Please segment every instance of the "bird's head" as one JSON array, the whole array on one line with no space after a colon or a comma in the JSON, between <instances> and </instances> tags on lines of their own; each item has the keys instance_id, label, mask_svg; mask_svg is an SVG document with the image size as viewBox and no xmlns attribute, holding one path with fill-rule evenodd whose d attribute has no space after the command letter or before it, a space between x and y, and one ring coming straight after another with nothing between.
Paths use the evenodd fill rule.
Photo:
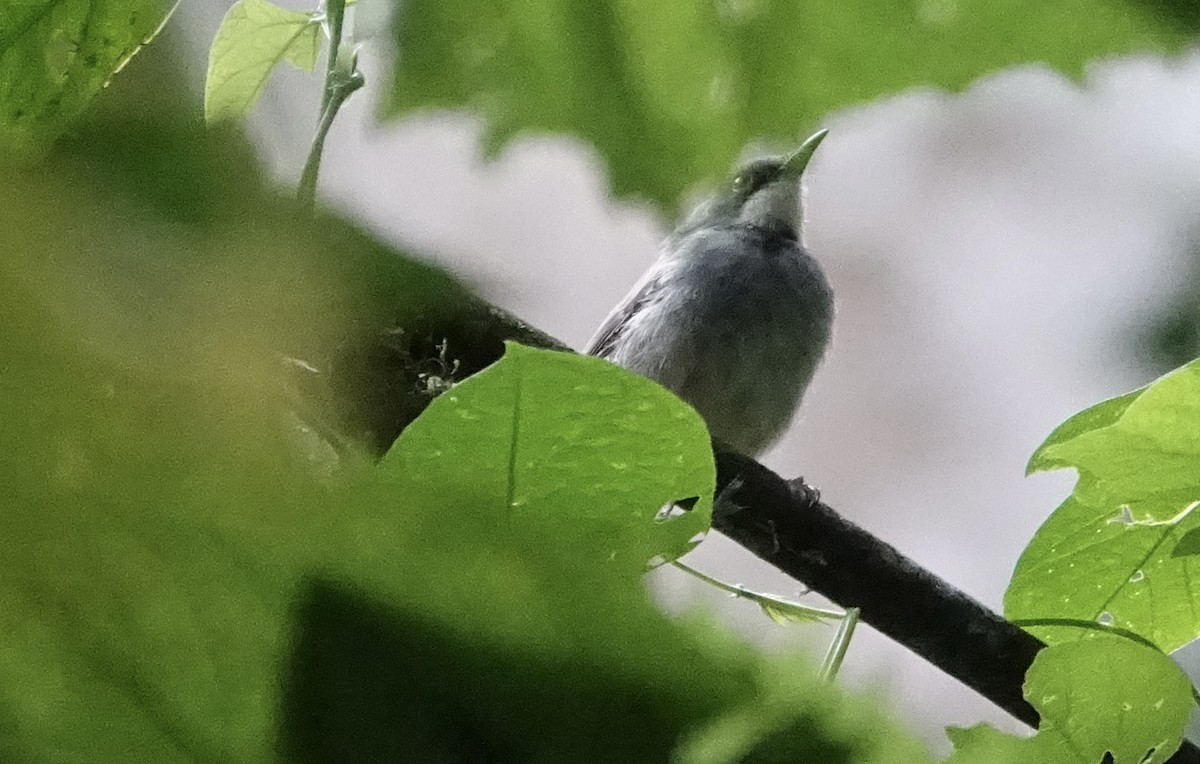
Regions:
<instances>
[{"instance_id":1,"label":"bird's head","mask_svg":"<svg viewBox=\"0 0 1200 764\"><path fill-rule=\"evenodd\" d=\"M802 218L801 199L801 177L817 148L829 131L821 130L809 138L795 151L785 157L754 160L740 167L725 188L690 216L682 230L694 230L704 226L727 225L748 225L779 232L791 238L800 239Z\"/></svg>"}]
</instances>

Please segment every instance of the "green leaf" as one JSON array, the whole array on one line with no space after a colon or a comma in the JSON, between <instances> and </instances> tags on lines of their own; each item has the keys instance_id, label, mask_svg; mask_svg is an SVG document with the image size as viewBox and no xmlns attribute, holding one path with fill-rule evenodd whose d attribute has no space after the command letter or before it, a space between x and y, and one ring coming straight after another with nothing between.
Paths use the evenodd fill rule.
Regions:
<instances>
[{"instance_id":1,"label":"green leaf","mask_svg":"<svg viewBox=\"0 0 1200 764\"><path fill-rule=\"evenodd\" d=\"M823 610L808 607L784 601L772 602L760 600L759 605L762 610L774 623L783 626L793 623L824 623L831 619L829 613Z\"/></svg>"},{"instance_id":2,"label":"green leaf","mask_svg":"<svg viewBox=\"0 0 1200 764\"><path fill-rule=\"evenodd\" d=\"M1128 504L1135 518L1162 521L1173 517L1193 501L1200 498L1200 411L1200 362L1194 362L1164 376L1137 394L1114 422L1077 433L1069 439L1044 446L1041 458L1073 467L1097 479L1095 500L1111 503L1114 507Z\"/></svg>"},{"instance_id":3,"label":"green leaf","mask_svg":"<svg viewBox=\"0 0 1200 764\"><path fill-rule=\"evenodd\" d=\"M461 511L488 513L516 524L566 523L582 529L592 562L610 561L639 572L653 556L669 560L684 554L709 527L716 474L707 430L696 412L659 385L597 358L528 348L510 342L503 360L440 395L405 431L382 463L384 469L403 478L412 491L436 491L447 485L469 486L469 498ZM690 510L662 518L664 506L697 498Z\"/></svg>"},{"instance_id":4,"label":"green leaf","mask_svg":"<svg viewBox=\"0 0 1200 764\"><path fill-rule=\"evenodd\" d=\"M0 0L0 159L41 157L55 139L71 127L107 82L160 28L168 15L161 0L130 0L99 2L92 0Z\"/></svg>"},{"instance_id":5,"label":"green leaf","mask_svg":"<svg viewBox=\"0 0 1200 764\"><path fill-rule=\"evenodd\" d=\"M1037 759L1031 759L1031 750L1032 745L1026 740L1002 732L987 724L980 723L968 728L947 727L946 732L955 749L954 754L946 760L945 764L1023 764L1027 762L1037 764Z\"/></svg>"},{"instance_id":6,"label":"green leaf","mask_svg":"<svg viewBox=\"0 0 1200 764\"><path fill-rule=\"evenodd\" d=\"M947 764L971 761L1024 762L1031 764L1096 764L1109 752L1115 764L1154 764L1165 761L1179 748L1192 706L1191 683L1177 665L1159 651L1123 639L1104 637L1049 647L1039 653L1028 673L1023 696L1038 710L1042 722L1036 735L1027 739L1012 738L982 724L970 729L947 730L957 750ZM993 753L995 758L982 758L985 753Z\"/></svg>"},{"instance_id":7,"label":"green leaf","mask_svg":"<svg viewBox=\"0 0 1200 764\"><path fill-rule=\"evenodd\" d=\"M1026 474L1070 467L1070 463L1053 459L1047 455L1047 451L1086 432L1106 427L1116 422L1125 412L1128 407L1146 388L1141 389L1104 401L1076 414L1057 427L1038 448L1031 458L1027 467Z\"/></svg>"},{"instance_id":8,"label":"green leaf","mask_svg":"<svg viewBox=\"0 0 1200 764\"><path fill-rule=\"evenodd\" d=\"M1193 363L1161 378L1144 389L1103 403L1069 420L1039 449L1031 463L1034 469L1073 466L1081 474L1073 494L1039 529L1019 560L1005 598L1005 612L1010 619L1078 619L1126 629L1146 637L1163 650L1172 651L1200 635L1195 613L1200 606L1200 592L1193 584L1200 572L1200 562L1194 556L1174 554L1180 539L1200 525L1200 513L1193 511L1200 496L1200 364ZM1075 639L1079 635L1056 628L1038 627L1031 630L1050 642Z\"/></svg>"},{"instance_id":9,"label":"green leaf","mask_svg":"<svg viewBox=\"0 0 1200 764\"><path fill-rule=\"evenodd\" d=\"M1005 0L1001 2L842 2L838 0L660 0L656 2L549 0L503 0L483 4L467 0L414 0L397 5L396 34L400 52L382 109L393 118L433 108L471 110L486 122L486 143L493 152L518 135L545 132L574 134L594 146L607 166L615 194L641 196L672 210L685 189L723 176L748 142L762 138L793 148L831 111L918 86L960 89L985 74L1022 62L1044 62L1074 77L1095 57L1137 50L1182 50L1189 36L1153 10L1124 0Z\"/></svg>"},{"instance_id":10,"label":"green leaf","mask_svg":"<svg viewBox=\"0 0 1200 764\"><path fill-rule=\"evenodd\" d=\"M1179 557L1200 555L1200 529L1194 528L1182 534L1171 553L1172 557Z\"/></svg>"},{"instance_id":11,"label":"green leaf","mask_svg":"<svg viewBox=\"0 0 1200 764\"><path fill-rule=\"evenodd\" d=\"M279 63L285 60L304 71L313 71L319 52L320 23L316 12L291 12L264 0L238 0L226 14L211 46L205 92L205 118L209 123L245 117L261 95L270 74Z\"/></svg>"},{"instance_id":12,"label":"green leaf","mask_svg":"<svg viewBox=\"0 0 1200 764\"><path fill-rule=\"evenodd\" d=\"M1164 650L1171 651L1193 640L1199 628L1194 615L1200 596L1192 583L1200 571L1196 558L1174 554L1178 538L1199 526L1200 516L1193 514L1179 525L1153 526L1126 524L1118 511L1091 506L1071 497L1045 522L1020 557L1004 599L1006 618L1018 621L1046 619L1076 619L1129 630L1142 635ZM1044 625L1028 629L1051 644L1079 638L1078 629Z\"/></svg>"}]
</instances>

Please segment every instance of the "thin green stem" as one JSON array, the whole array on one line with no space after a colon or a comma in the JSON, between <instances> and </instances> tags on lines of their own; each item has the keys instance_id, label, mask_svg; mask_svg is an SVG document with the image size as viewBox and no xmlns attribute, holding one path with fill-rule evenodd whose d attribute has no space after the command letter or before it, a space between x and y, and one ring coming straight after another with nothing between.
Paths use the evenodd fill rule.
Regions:
<instances>
[{"instance_id":1,"label":"thin green stem","mask_svg":"<svg viewBox=\"0 0 1200 764\"><path fill-rule=\"evenodd\" d=\"M860 612L858 608L848 608L843 616L837 632L824 659L821 672L822 678L829 683L835 679L843 662L856 626L858 622Z\"/></svg>"},{"instance_id":2,"label":"thin green stem","mask_svg":"<svg viewBox=\"0 0 1200 764\"><path fill-rule=\"evenodd\" d=\"M328 0L326 6L326 16L329 26L329 48L327 58L327 64L321 103L320 112L323 116L327 110L333 95L340 45L343 32L345 5L345 0Z\"/></svg>"},{"instance_id":3,"label":"thin green stem","mask_svg":"<svg viewBox=\"0 0 1200 764\"><path fill-rule=\"evenodd\" d=\"M677 560L670 562L673 566L706 583L737 597L747 599L759 605L769 614L778 614L789 620L810 621L841 620L844 616L842 612L802 605L793 601L767 594L752 591L739 584L735 585L729 584L707 575Z\"/></svg>"},{"instance_id":4,"label":"thin green stem","mask_svg":"<svg viewBox=\"0 0 1200 764\"><path fill-rule=\"evenodd\" d=\"M300 180L297 196L302 209L310 213L314 207L317 181L326 138L339 109L350 95L363 86L365 79L357 67L356 56L352 57L347 68L339 67L339 53L344 24L345 0L329 0L326 11L329 28L330 40L319 122Z\"/></svg>"},{"instance_id":5,"label":"thin green stem","mask_svg":"<svg viewBox=\"0 0 1200 764\"><path fill-rule=\"evenodd\" d=\"M365 81L361 73L356 69L343 84L333 89L328 103L323 112L306 162L301 177L298 194L299 202L304 210L311 211L314 205L317 181L326 137L339 110L344 102L353 92L362 87Z\"/></svg>"}]
</instances>

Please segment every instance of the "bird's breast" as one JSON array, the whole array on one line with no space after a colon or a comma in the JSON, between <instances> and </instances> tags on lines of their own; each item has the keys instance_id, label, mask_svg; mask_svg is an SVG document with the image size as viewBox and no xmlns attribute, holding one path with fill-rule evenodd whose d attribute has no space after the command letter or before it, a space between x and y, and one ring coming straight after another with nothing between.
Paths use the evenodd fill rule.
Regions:
<instances>
[{"instance_id":1,"label":"bird's breast","mask_svg":"<svg viewBox=\"0 0 1200 764\"><path fill-rule=\"evenodd\" d=\"M674 275L678 287L668 293L686 296L668 309L664 318L674 324L669 354L678 356L687 372L668 385L702 414L714 436L745 452L756 455L770 445L786 429L824 353L830 337L833 309L831 289L817 262L792 240L766 240L752 233L703 243Z\"/></svg>"}]
</instances>

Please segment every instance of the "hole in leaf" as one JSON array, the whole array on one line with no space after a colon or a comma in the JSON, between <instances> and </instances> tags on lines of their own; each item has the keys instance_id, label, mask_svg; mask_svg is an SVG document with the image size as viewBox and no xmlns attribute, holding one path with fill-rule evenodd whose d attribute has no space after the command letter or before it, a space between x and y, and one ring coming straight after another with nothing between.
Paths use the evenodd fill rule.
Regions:
<instances>
[{"instance_id":1,"label":"hole in leaf","mask_svg":"<svg viewBox=\"0 0 1200 764\"><path fill-rule=\"evenodd\" d=\"M1131 509L1128 505L1123 505L1120 509L1119 514L1115 517L1108 520L1108 524L1118 523L1127 526L1131 526L1135 524Z\"/></svg>"},{"instance_id":2,"label":"hole in leaf","mask_svg":"<svg viewBox=\"0 0 1200 764\"><path fill-rule=\"evenodd\" d=\"M681 516L691 511L699 500L699 496L695 496L677 500L661 507L655 516L655 521L662 522Z\"/></svg>"}]
</instances>

